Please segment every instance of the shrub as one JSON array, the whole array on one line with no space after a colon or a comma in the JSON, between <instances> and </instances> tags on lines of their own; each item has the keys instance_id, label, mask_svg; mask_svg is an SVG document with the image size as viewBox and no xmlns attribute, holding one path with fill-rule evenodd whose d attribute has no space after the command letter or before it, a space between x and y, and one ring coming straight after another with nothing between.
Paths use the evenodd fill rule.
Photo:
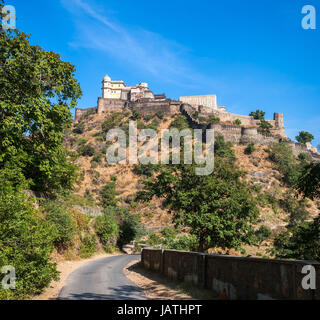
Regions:
<instances>
[{"instance_id":1,"label":"shrub","mask_svg":"<svg viewBox=\"0 0 320 320\"><path fill-rule=\"evenodd\" d=\"M120 217L119 236L117 244L121 247L125 244L127 244L136 239L138 239L142 237L145 233L144 229L142 226L139 215L135 215L131 214L128 212Z\"/></svg>"},{"instance_id":2,"label":"shrub","mask_svg":"<svg viewBox=\"0 0 320 320\"><path fill-rule=\"evenodd\" d=\"M132 117L131 115L132 120L136 120L140 118L141 116L140 112L136 110L133 110L132 113Z\"/></svg>"},{"instance_id":3,"label":"shrub","mask_svg":"<svg viewBox=\"0 0 320 320\"><path fill-rule=\"evenodd\" d=\"M302 164L297 162L293 154L290 146L287 143L281 142L272 145L270 149L268 150L271 160L277 163L278 171L283 174L283 179L288 185L292 186L296 184L301 174L302 168Z\"/></svg>"},{"instance_id":4,"label":"shrub","mask_svg":"<svg viewBox=\"0 0 320 320\"><path fill-rule=\"evenodd\" d=\"M118 202L118 201L116 198L117 193L115 187L116 189L116 182L114 181L110 181L112 182L107 182L103 187L100 192L100 202L103 207L112 206L116 206Z\"/></svg>"},{"instance_id":5,"label":"shrub","mask_svg":"<svg viewBox=\"0 0 320 320\"><path fill-rule=\"evenodd\" d=\"M156 115L159 119L163 119L164 117L164 111L161 110L157 112Z\"/></svg>"},{"instance_id":6,"label":"shrub","mask_svg":"<svg viewBox=\"0 0 320 320\"><path fill-rule=\"evenodd\" d=\"M105 250L108 252L116 242L117 237L119 233L119 229L118 224L114 215L110 210L106 209L103 215L96 218L95 225L95 229L98 236Z\"/></svg>"},{"instance_id":7,"label":"shrub","mask_svg":"<svg viewBox=\"0 0 320 320\"><path fill-rule=\"evenodd\" d=\"M235 124L240 126L241 124L241 120L240 119L236 119L234 122Z\"/></svg>"},{"instance_id":8,"label":"shrub","mask_svg":"<svg viewBox=\"0 0 320 320\"><path fill-rule=\"evenodd\" d=\"M235 161L235 156L234 151L230 148L232 147L232 143L230 142L225 142L223 136L217 136L215 140L214 149L215 154L223 158L230 158L228 159L232 162Z\"/></svg>"},{"instance_id":9,"label":"shrub","mask_svg":"<svg viewBox=\"0 0 320 320\"><path fill-rule=\"evenodd\" d=\"M119 112L114 112L116 113L113 113L106 119L102 125L102 130L105 134L106 133L110 130L119 127L120 124L123 119L124 119L125 115Z\"/></svg>"},{"instance_id":10,"label":"shrub","mask_svg":"<svg viewBox=\"0 0 320 320\"><path fill-rule=\"evenodd\" d=\"M88 258L92 256L95 253L96 249L96 239L95 235L87 235L81 239L81 244L79 249L78 254L81 258Z\"/></svg>"},{"instance_id":11,"label":"shrub","mask_svg":"<svg viewBox=\"0 0 320 320\"><path fill-rule=\"evenodd\" d=\"M78 150L79 154L83 156L88 156L90 157L94 155L95 154L95 150L90 144L82 146Z\"/></svg>"},{"instance_id":12,"label":"shrub","mask_svg":"<svg viewBox=\"0 0 320 320\"><path fill-rule=\"evenodd\" d=\"M296 259L305 260L320 260L320 240L319 236L320 232L320 218L318 217L311 222L305 222L291 227L277 236L274 241L274 248L272 251L276 256L278 258Z\"/></svg>"},{"instance_id":13,"label":"shrub","mask_svg":"<svg viewBox=\"0 0 320 320\"><path fill-rule=\"evenodd\" d=\"M245 153L247 154L251 154L256 150L254 146L254 143L249 143L246 149L245 148Z\"/></svg>"},{"instance_id":14,"label":"shrub","mask_svg":"<svg viewBox=\"0 0 320 320\"><path fill-rule=\"evenodd\" d=\"M183 115L179 115L173 120L170 126L170 128L175 128L179 130L186 129L184 128L189 128L189 124L185 116Z\"/></svg>"},{"instance_id":15,"label":"shrub","mask_svg":"<svg viewBox=\"0 0 320 320\"><path fill-rule=\"evenodd\" d=\"M303 161L307 160L307 155L304 153L299 153L298 158L299 160Z\"/></svg>"},{"instance_id":16,"label":"shrub","mask_svg":"<svg viewBox=\"0 0 320 320\"><path fill-rule=\"evenodd\" d=\"M209 119L209 122L214 123L219 123L220 122L220 118L213 116L215 115L210 115L208 119Z\"/></svg>"},{"instance_id":17,"label":"shrub","mask_svg":"<svg viewBox=\"0 0 320 320\"><path fill-rule=\"evenodd\" d=\"M72 245L75 233L75 225L66 207L62 204L57 201L47 201L44 205L45 211L47 212L46 216L46 220L52 224L54 229L53 238L53 243L56 248L60 251L66 249Z\"/></svg>"},{"instance_id":18,"label":"shrub","mask_svg":"<svg viewBox=\"0 0 320 320\"><path fill-rule=\"evenodd\" d=\"M270 228L266 226L262 225L259 229L255 231L255 235L256 239L260 244L264 241L266 240L271 236L272 232Z\"/></svg>"},{"instance_id":19,"label":"shrub","mask_svg":"<svg viewBox=\"0 0 320 320\"><path fill-rule=\"evenodd\" d=\"M51 262L51 255L53 250L52 237L53 232L52 228L45 220L38 217L38 213L33 207L33 203L29 200L25 194L13 191L11 188L4 190L0 186L0 266L11 265L15 268L16 274L16 290L3 290L0 285L0 300L9 299L22 299L31 295L39 293L53 280L58 280L58 273L56 269L56 264Z\"/></svg>"},{"instance_id":20,"label":"shrub","mask_svg":"<svg viewBox=\"0 0 320 320\"><path fill-rule=\"evenodd\" d=\"M74 126L73 133L79 134L82 134L84 131L84 125L82 123L78 123Z\"/></svg>"}]
</instances>

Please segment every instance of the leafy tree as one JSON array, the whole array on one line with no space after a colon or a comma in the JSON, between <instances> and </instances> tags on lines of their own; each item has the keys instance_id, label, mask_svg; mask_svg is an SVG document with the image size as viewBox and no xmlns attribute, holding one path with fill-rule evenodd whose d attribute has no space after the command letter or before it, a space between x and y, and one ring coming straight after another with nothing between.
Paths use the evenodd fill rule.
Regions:
<instances>
[{"instance_id":1,"label":"leafy tree","mask_svg":"<svg viewBox=\"0 0 320 320\"><path fill-rule=\"evenodd\" d=\"M202 252L213 246L225 248L239 248L242 243L252 243L254 238L253 236L254 232L251 225L256 220L258 212L255 203L245 182L238 180L243 174L230 164L217 157L215 163L215 170L213 174L205 176L199 176L195 174L195 169L194 165L180 165L161 168L160 172L155 179L148 179L144 181L144 190L138 194L138 199L145 201L150 201L154 195L164 199L163 204L175 213L175 222L191 229L189 233L197 239L197 249Z\"/></svg>"},{"instance_id":2,"label":"leafy tree","mask_svg":"<svg viewBox=\"0 0 320 320\"><path fill-rule=\"evenodd\" d=\"M300 131L298 136L296 136L296 140L300 143L302 144L306 144L307 142L311 142L314 138L314 136L310 133L306 131Z\"/></svg>"},{"instance_id":3,"label":"leafy tree","mask_svg":"<svg viewBox=\"0 0 320 320\"><path fill-rule=\"evenodd\" d=\"M241 125L241 120L239 119L237 119L233 122L237 125Z\"/></svg>"},{"instance_id":4,"label":"leafy tree","mask_svg":"<svg viewBox=\"0 0 320 320\"><path fill-rule=\"evenodd\" d=\"M141 224L140 217L139 215L135 214L131 214L127 211L124 211L122 215L117 217L121 218L120 219L119 224L119 235L118 239L117 244L121 247L126 244L127 244L136 239L138 239L145 234L145 231Z\"/></svg>"},{"instance_id":5,"label":"leafy tree","mask_svg":"<svg viewBox=\"0 0 320 320\"><path fill-rule=\"evenodd\" d=\"M259 124L259 132L266 133L270 133L270 129L272 128L272 125L268 122L266 120L262 119Z\"/></svg>"},{"instance_id":6,"label":"leafy tree","mask_svg":"<svg viewBox=\"0 0 320 320\"><path fill-rule=\"evenodd\" d=\"M305 164L303 168L302 172L299 178L296 186L297 190L301 193L306 197L308 197L312 199L320 197L320 163L316 162L316 163Z\"/></svg>"},{"instance_id":7,"label":"leafy tree","mask_svg":"<svg viewBox=\"0 0 320 320\"><path fill-rule=\"evenodd\" d=\"M254 119L259 120L264 120L265 114L265 112L261 110L258 109L254 112L250 112L249 116L252 116Z\"/></svg>"},{"instance_id":8,"label":"leafy tree","mask_svg":"<svg viewBox=\"0 0 320 320\"><path fill-rule=\"evenodd\" d=\"M315 218L312 222L305 222L303 214L301 219L300 215L298 211L298 221L289 225L288 229L280 234L275 238L273 251L277 257L311 260L320 260L320 217ZM295 187L304 197L308 197L312 199L320 197L320 190L319 186L320 176L320 163L311 163L304 166L301 174Z\"/></svg>"},{"instance_id":9,"label":"leafy tree","mask_svg":"<svg viewBox=\"0 0 320 320\"><path fill-rule=\"evenodd\" d=\"M71 126L72 118L70 109L75 107L77 100L82 95L78 82L74 79L75 67L69 63L62 61L57 53L44 50L40 47L29 43L29 36L18 30L5 30L1 28L0 33L0 162L0 169L11 167L19 167L24 176L32 181L32 189L37 190L55 192L65 189L70 189L75 181L76 167L67 160L67 153L63 144L63 135L64 129Z\"/></svg>"},{"instance_id":10,"label":"leafy tree","mask_svg":"<svg viewBox=\"0 0 320 320\"><path fill-rule=\"evenodd\" d=\"M305 222L298 225L295 225L277 236L274 241L274 252L276 257L283 258L295 259L310 260L320 260L320 217L317 217L314 221L310 222Z\"/></svg>"}]
</instances>

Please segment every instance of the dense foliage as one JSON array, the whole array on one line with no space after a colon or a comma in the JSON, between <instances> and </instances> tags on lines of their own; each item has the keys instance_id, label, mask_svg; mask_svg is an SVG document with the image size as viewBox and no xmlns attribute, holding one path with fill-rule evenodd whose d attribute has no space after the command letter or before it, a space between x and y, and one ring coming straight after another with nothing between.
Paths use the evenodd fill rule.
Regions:
<instances>
[{"instance_id":1,"label":"dense foliage","mask_svg":"<svg viewBox=\"0 0 320 320\"><path fill-rule=\"evenodd\" d=\"M304 144L308 142L311 142L314 138L314 136L310 133L306 131L300 131L298 136L296 136L296 139L299 143Z\"/></svg>"},{"instance_id":2,"label":"dense foliage","mask_svg":"<svg viewBox=\"0 0 320 320\"><path fill-rule=\"evenodd\" d=\"M29 36L17 30L7 31L1 28L0 33L0 164L0 170L18 168L25 178L30 180L31 186L35 190L54 192L71 189L75 180L76 167L67 160L67 153L63 144L63 130L70 126L72 119L70 109L76 105L76 101L81 95L81 89L74 77L75 67L67 62L63 62L58 54L44 50L40 47L29 43Z\"/></svg>"},{"instance_id":3,"label":"dense foliage","mask_svg":"<svg viewBox=\"0 0 320 320\"><path fill-rule=\"evenodd\" d=\"M144 185L145 189L138 194L138 199L145 201L149 201L154 196L160 197L164 199L163 204L175 213L175 223L190 228L190 234L196 238L197 246L197 250L202 252L211 247L234 248L240 248L242 243L253 243L254 239L254 233L252 226L256 219L258 213L255 202L252 198L248 186L239 179L242 174L234 165L232 162L224 161L222 158L216 157L215 162L215 169L213 174L205 176L199 176L195 174L195 167L192 165L179 165L170 167L162 168L156 178L149 178L144 181Z\"/></svg>"}]
</instances>

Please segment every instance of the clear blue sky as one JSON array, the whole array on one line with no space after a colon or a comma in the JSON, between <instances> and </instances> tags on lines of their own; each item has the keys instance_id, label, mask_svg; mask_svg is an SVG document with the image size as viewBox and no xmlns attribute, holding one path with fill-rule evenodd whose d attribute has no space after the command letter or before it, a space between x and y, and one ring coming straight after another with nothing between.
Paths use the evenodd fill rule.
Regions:
<instances>
[{"instance_id":1,"label":"clear blue sky","mask_svg":"<svg viewBox=\"0 0 320 320\"><path fill-rule=\"evenodd\" d=\"M47 50L52 50L61 54L63 59L75 65L77 70L76 76L84 92L78 106L82 108L96 106L97 97L101 95L101 80L105 74L109 74L112 79L123 80L129 85L134 85L140 82L148 82L150 89L157 93L166 93L169 98L177 98L182 95L217 94L218 104L227 106L227 111L246 115L250 112L259 108L266 111L266 118L271 119L274 112L283 112L287 135L293 139L300 130L310 131L316 138L313 145L320 143L320 58L320 2L311 0L216 0L206 1L172 0L151 1L113 0L6 0L6 4L15 5L17 13L17 27L21 30L32 34L31 41ZM314 5L319 15L319 27L315 30L305 30L301 28L302 7L308 4Z\"/></svg>"}]
</instances>

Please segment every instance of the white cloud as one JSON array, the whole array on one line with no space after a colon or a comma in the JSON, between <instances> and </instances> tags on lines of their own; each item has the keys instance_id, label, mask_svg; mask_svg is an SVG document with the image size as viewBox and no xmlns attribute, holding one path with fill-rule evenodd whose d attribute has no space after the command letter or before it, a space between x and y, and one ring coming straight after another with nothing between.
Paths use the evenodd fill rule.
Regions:
<instances>
[{"instance_id":1,"label":"white cloud","mask_svg":"<svg viewBox=\"0 0 320 320\"><path fill-rule=\"evenodd\" d=\"M61 0L62 4L73 16L78 33L77 37L70 45L76 47L81 47L88 48L105 52L115 59L118 59L132 67L134 66L149 73L157 78L179 86L188 87L196 87L208 82L221 86L214 79L210 79L194 70L189 64L186 57L189 53L188 49L174 41L166 39L160 35L137 27L125 27L119 23L111 21L104 13L99 13L97 9L82 0Z\"/></svg>"}]
</instances>

